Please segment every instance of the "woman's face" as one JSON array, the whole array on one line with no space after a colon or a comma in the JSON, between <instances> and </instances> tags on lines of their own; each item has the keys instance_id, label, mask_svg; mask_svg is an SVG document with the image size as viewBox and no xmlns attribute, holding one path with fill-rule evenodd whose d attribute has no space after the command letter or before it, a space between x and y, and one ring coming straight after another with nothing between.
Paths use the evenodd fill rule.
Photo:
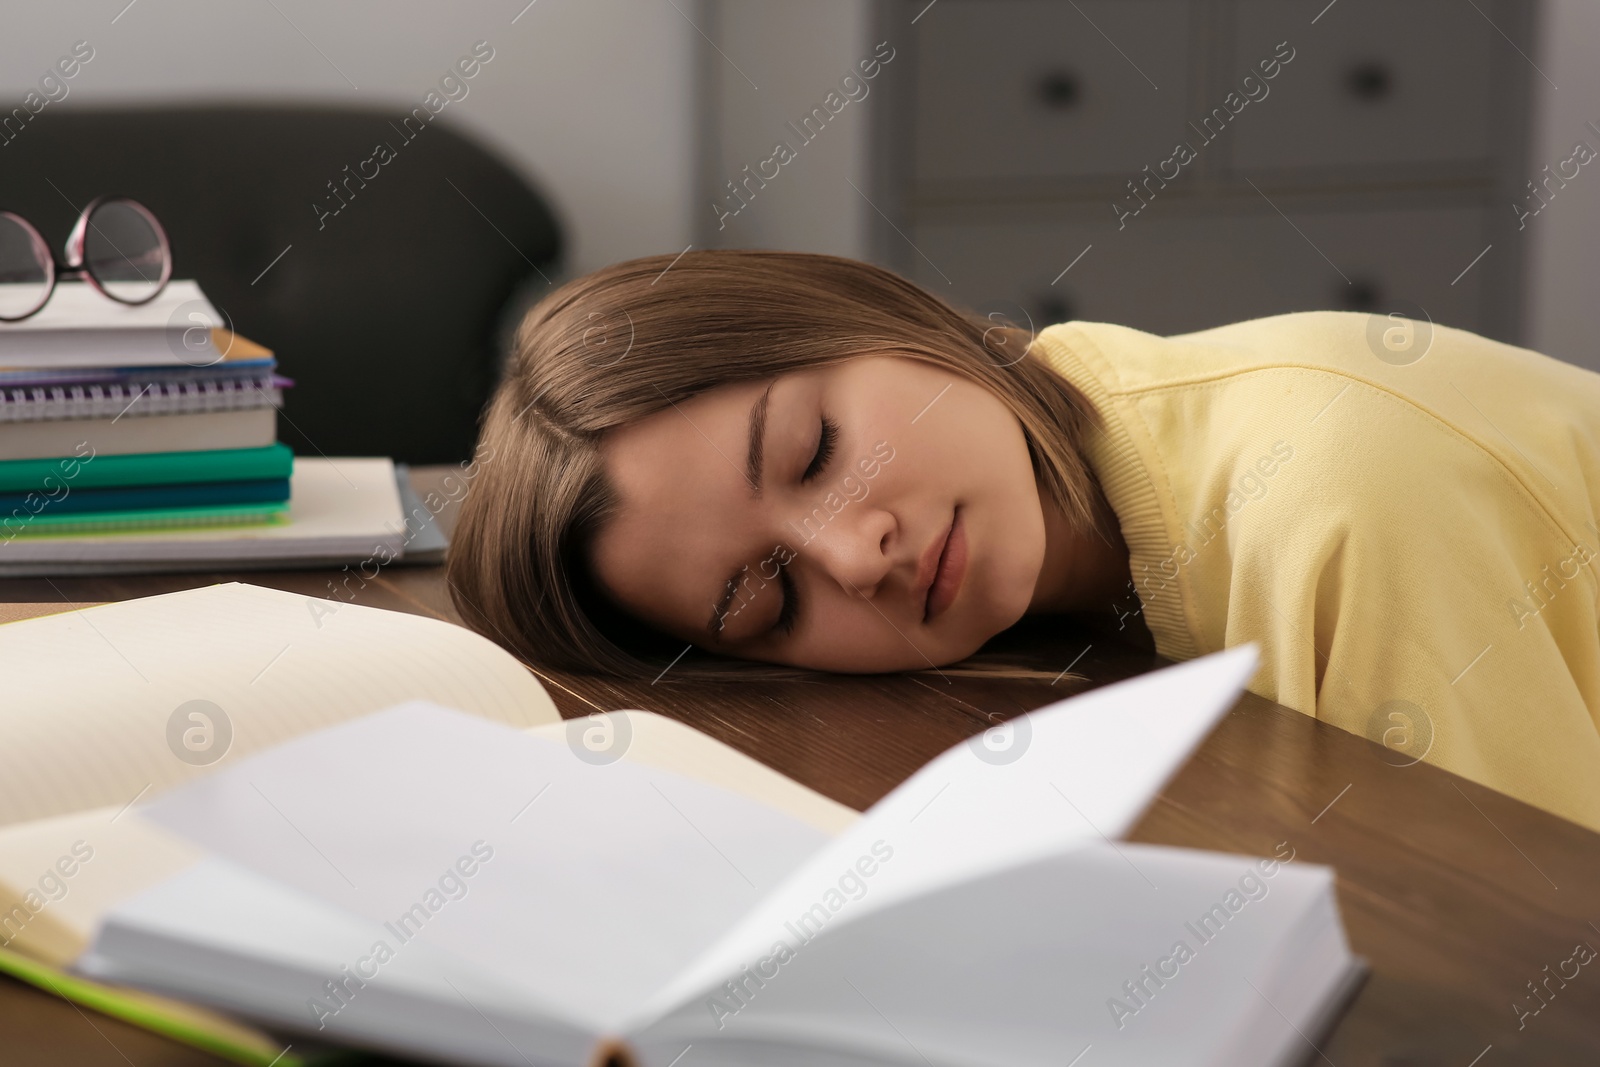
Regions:
<instances>
[{"instance_id":1,"label":"woman's face","mask_svg":"<svg viewBox=\"0 0 1600 1067\"><path fill-rule=\"evenodd\" d=\"M1043 508L1021 424L1000 399L983 387L933 365L908 358L882 355L717 388L608 433L601 449L604 466L620 498L620 511L590 545L595 576L625 610L665 633L713 652L828 671L871 672L924 668L959 661L1020 618L1037 599L1058 604L1064 587L1084 581L1080 567L1046 567L1047 527L1058 542L1066 526Z\"/></svg>"}]
</instances>

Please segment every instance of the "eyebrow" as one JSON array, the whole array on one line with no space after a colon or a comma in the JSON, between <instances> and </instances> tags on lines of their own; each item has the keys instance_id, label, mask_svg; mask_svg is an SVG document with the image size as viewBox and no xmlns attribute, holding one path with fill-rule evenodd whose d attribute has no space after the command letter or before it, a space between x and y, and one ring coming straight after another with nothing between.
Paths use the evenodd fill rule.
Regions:
<instances>
[{"instance_id":1,"label":"eyebrow","mask_svg":"<svg viewBox=\"0 0 1600 1067\"><path fill-rule=\"evenodd\" d=\"M748 439L746 463L746 477L752 491L752 496L758 498L762 491L765 428L771 392L777 382L773 381L763 392L750 409L748 424Z\"/></svg>"},{"instance_id":2,"label":"eyebrow","mask_svg":"<svg viewBox=\"0 0 1600 1067\"><path fill-rule=\"evenodd\" d=\"M771 393L775 385L777 381L771 382L751 406L748 421L748 438L745 475L753 498L760 498L763 483L764 445L766 421ZM714 638L720 635L722 621L736 591L741 576L749 565L743 565L732 572L725 582L726 589L716 601L707 626Z\"/></svg>"}]
</instances>

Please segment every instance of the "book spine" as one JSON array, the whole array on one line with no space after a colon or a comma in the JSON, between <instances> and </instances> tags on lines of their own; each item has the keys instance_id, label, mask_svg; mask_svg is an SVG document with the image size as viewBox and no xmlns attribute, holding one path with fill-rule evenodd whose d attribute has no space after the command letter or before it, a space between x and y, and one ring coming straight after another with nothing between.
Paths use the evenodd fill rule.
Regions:
<instances>
[{"instance_id":1,"label":"book spine","mask_svg":"<svg viewBox=\"0 0 1600 1067\"><path fill-rule=\"evenodd\" d=\"M151 509L131 509L127 511L71 513L63 515L41 513L17 521L16 526L0 522L5 537L26 537L133 530L287 522L288 502Z\"/></svg>"},{"instance_id":2,"label":"book spine","mask_svg":"<svg viewBox=\"0 0 1600 1067\"><path fill-rule=\"evenodd\" d=\"M59 494L53 497L38 493L0 492L0 515L9 514L24 517L47 508L54 514L222 505L246 503L273 503L289 500L292 492L290 478L211 483L196 483L159 486L129 486L80 489Z\"/></svg>"},{"instance_id":3,"label":"book spine","mask_svg":"<svg viewBox=\"0 0 1600 1067\"><path fill-rule=\"evenodd\" d=\"M0 423L32 422L68 419L147 416L282 407L282 392L271 375L241 379L159 380L0 388Z\"/></svg>"},{"instance_id":4,"label":"book spine","mask_svg":"<svg viewBox=\"0 0 1600 1067\"><path fill-rule=\"evenodd\" d=\"M294 458L287 445L276 443L266 447L224 450L153 453L130 455L94 455L90 461L80 454L40 459L0 460L0 491L59 492L59 486L66 482L73 490L115 486L133 486L291 478Z\"/></svg>"}]
</instances>

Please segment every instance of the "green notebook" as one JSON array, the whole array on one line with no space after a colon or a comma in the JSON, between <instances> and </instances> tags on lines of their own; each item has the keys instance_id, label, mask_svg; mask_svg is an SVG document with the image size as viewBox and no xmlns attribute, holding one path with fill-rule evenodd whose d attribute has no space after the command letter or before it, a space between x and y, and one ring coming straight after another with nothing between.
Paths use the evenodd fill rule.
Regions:
<instances>
[{"instance_id":1,"label":"green notebook","mask_svg":"<svg viewBox=\"0 0 1600 1067\"><path fill-rule=\"evenodd\" d=\"M182 528L268 522L281 523L288 520L289 502L276 502L92 512L71 512L52 514L47 510L35 515L0 521L0 538L56 536L66 534L92 534L130 532L151 529Z\"/></svg>"},{"instance_id":2,"label":"green notebook","mask_svg":"<svg viewBox=\"0 0 1600 1067\"><path fill-rule=\"evenodd\" d=\"M83 489L116 486L136 486L290 478L294 455L288 446L280 442L260 448L144 453L84 457L74 456L0 461L0 491L56 490L60 484Z\"/></svg>"}]
</instances>

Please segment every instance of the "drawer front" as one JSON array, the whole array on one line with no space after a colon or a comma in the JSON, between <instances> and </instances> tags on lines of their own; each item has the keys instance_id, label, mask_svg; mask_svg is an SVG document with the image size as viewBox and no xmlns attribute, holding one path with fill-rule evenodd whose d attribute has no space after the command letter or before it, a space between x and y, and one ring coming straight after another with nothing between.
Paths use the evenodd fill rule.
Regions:
<instances>
[{"instance_id":1,"label":"drawer front","mask_svg":"<svg viewBox=\"0 0 1600 1067\"><path fill-rule=\"evenodd\" d=\"M1166 336L1261 316L1303 310L1417 311L1405 300L1421 306L1435 323L1481 331L1483 263L1451 283L1485 246L1486 208L1470 207L1309 212L1279 201L1304 236L1272 210L1247 206L1132 225L1120 232L1094 219L1042 224L925 224L910 233L917 247L938 269L917 256L911 275L927 289L984 314L1000 313L1025 326L1030 316L1035 328L1070 319L1115 322Z\"/></svg>"},{"instance_id":2,"label":"drawer front","mask_svg":"<svg viewBox=\"0 0 1600 1067\"><path fill-rule=\"evenodd\" d=\"M914 168L917 183L981 179L1134 174L1180 139L1184 128L1190 64L1187 40L1192 26L1191 4L1182 0L943 0L918 21Z\"/></svg>"},{"instance_id":3,"label":"drawer front","mask_svg":"<svg viewBox=\"0 0 1600 1067\"><path fill-rule=\"evenodd\" d=\"M1240 0L1235 15L1232 74L1241 80L1286 40L1295 53L1269 84L1269 95L1248 105L1234 128L1233 163L1241 169L1436 163L1485 160L1491 155L1491 67L1500 62L1523 62L1483 16L1496 14L1491 0L1468 3L1455 0L1339 0L1311 24L1319 4L1291 4L1278 0Z\"/></svg>"}]
</instances>

